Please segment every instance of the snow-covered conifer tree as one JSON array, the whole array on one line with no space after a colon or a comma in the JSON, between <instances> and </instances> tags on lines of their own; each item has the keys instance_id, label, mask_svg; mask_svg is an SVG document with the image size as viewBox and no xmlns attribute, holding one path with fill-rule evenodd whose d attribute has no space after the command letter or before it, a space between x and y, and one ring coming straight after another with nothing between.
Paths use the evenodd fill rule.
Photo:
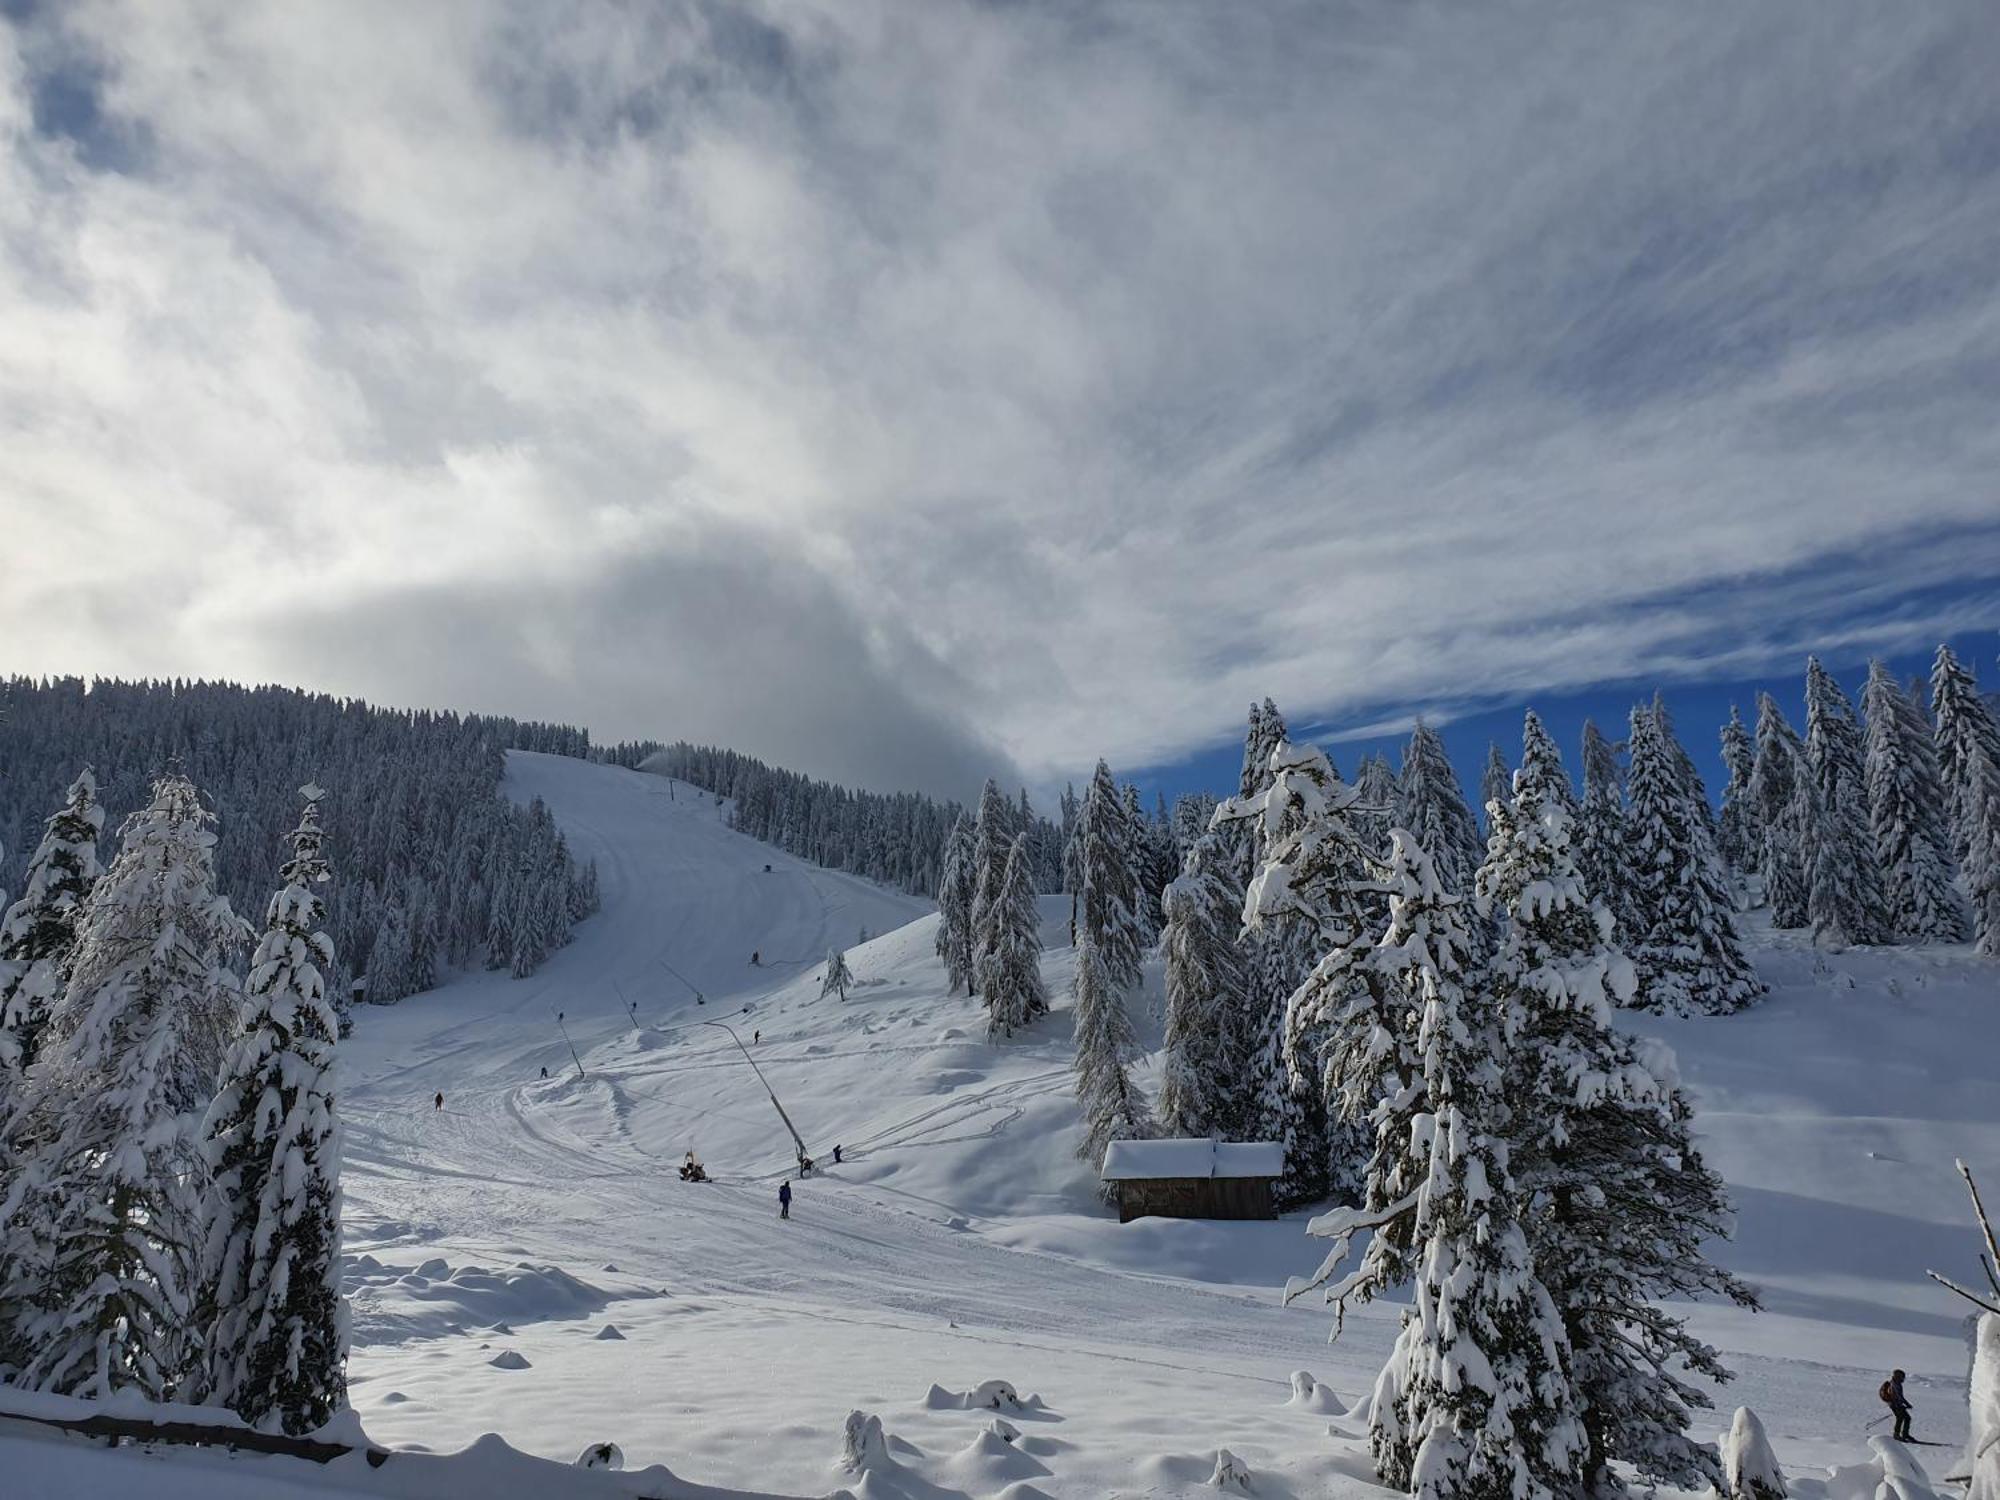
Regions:
<instances>
[{"instance_id":1,"label":"snow-covered conifer tree","mask_svg":"<svg viewBox=\"0 0 2000 1500\"><path fill-rule=\"evenodd\" d=\"M1617 747L1588 719L1581 732L1584 791L1573 836L1576 860L1586 888L1596 893L1613 915L1615 932L1623 942L1633 927L1626 867L1624 796Z\"/></svg>"},{"instance_id":2,"label":"snow-covered conifer tree","mask_svg":"<svg viewBox=\"0 0 2000 1500\"><path fill-rule=\"evenodd\" d=\"M1260 705L1255 703L1250 706L1237 797L1242 800L1259 794L1269 785L1272 752L1288 738L1285 721L1273 702L1268 698ZM1244 823L1242 830L1244 849L1240 852L1239 883L1246 886L1256 873L1258 851L1254 846L1254 826Z\"/></svg>"},{"instance_id":3,"label":"snow-covered conifer tree","mask_svg":"<svg viewBox=\"0 0 2000 1500\"><path fill-rule=\"evenodd\" d=\"M67 981L79 922L99 875L98 842L104 819L91 770L86 766L69 786L64 807L48 820L44 835L30 860L23 894L0 918L0 1110L14 1093L8 1082L33 1064L49 1010Z\"/></svg>"},{"instance_id":4,"label":"snow-covered conifer tree","mask_svg":"<svg viewBox=\"0 0 2000 1500\"><path fill-rule=\"evenodd\" d=\"M973 936L975 974L980 963L979 936L986 928L986 910L1000 899L1009 855L1015 837L1012 810L995 781L989 777L983 787L973 833L972 902L970 920Z\"/></svg>"},{"instance_id":5,"label":"snow-covered conifer tree","mask_svg":"<svg viewBox=\"0 0 2000 1500\"><path fill-rule=\"evenodd\" d=\"M1498 800L1507 801L1530 800L1540 805L1560 808L1572 816L1578 811L1575 793L1558 747L1535 712L1531 709L1524 714L1522 767Z\"/></svg>"},{"instance_id":6,"label":"snow-covered conifer tree","mask_svg":"<svg viewBox=\"0 0 2000 1500\"><path fill-rule=\"evenodd\" d=\"M214 888L211 818L185 776L170 774L156 781L152 802L125 822L120 853L97 885L80 928L69 982L51 1013L15 1137L34 1146L33 1191L18 1196L6 1233L11 1246L31 1241L46 1253L8 1258L35 1283L20 1289L30 1308L22 1321L32 1356L22 1382L38 1389L102 1397L126 1388L158 1401L174 1394L199 1357L189 1298L198 1270L202 1191L207 1175L196 1139L200 1113L213 1096L217 1017L229 1013L237 986L223 965L245 928Z\"/></svg>"},{"instance_id":7,"label":"snow-covered conifer tree","mask_svg":"<svg viewBox=\"0 0 2000 1500\"><path fill-rule=\"evenodd\" d=\"M945 967L951 994L965 988L969 994L973 984L973 939L972 912L976 874L975 843L971 829L962 813L954 823L943 857L937 899L939 915L935 948Z\"/></svg>"},{"instance_id":8,"label":"snow-covered conifer tree","mask_svg":"<svg viewBox=\"0 0 2000 1500\"><path fill-rule=\"evenodd\" d=\"M1415 835L1436 863L1438 876L1452 892L1466 892L1484 852L1484 843L1441 739L1429 725L1419 720L1405 749L1399 784L1397 825Z\"/></svg>"},{"instance_id":9,"label":"snow-covered conifer tree","mask_svg":"<svg viewBox=\"0 0 2000 1500\"><path fill-rule=\"evenodd\" d=\"M979 964L978 988L988 1011L988 1037L993 1040L1004 1039L1050 1010L1040 971L1039 915L1033 881L1032 856L1025 833L1017 835L1005 864L999 893L982 914L985 924L978 936Z\"/></svg>"},{"instance_id":10,"label":"snow-covered conifer tree","mask_svg":"<svg viewBox=\"0 0 2000 1500\"><path fill-rule=\"evenodd\" d=\"M1627 867L1634 923L1628 949L1639 976L1634 1005L1677 1014L1733 1012L1750 1004L1765 988L1742 952L1729 895L1722 883L1719 860L1701 830L1699 813L1691 800L1686 773L1650 707L1637 706L1631 716Z\"/></svg>"},{"instance_id":11,"label":"snow-covered conifer tree","mask_svg":"<svg viewBox=\"0 0 2000 1500\"><path fill-rule=\"evenodd\" d=\"M1342 783L1324 754L1314 747L1283 743L1272 754L1270 784L1260 793L1223 804L1218 820L1249 825L1264 856L1244 899L1244 922L1255 977L1257 960L1270 955L1299 955L1299 978L1275 1014L1282 1026L1266 1025L1252 1069L1264 1084L1259 1132L1285 1146L1285 1171L1273 1193L1284 1207L1319 1200L1336 1187L1352 1186L1364 1148L1352 1130L1335 1131L1329 1109L1335 1092L1326 1072L1326 1049L1368 984L1369 902L1381 889L1346 817L1359 794Z\"/></svg>"},{"instance_id":12,"label":"snow-covered conifer tree","mask_svg":"<svg viewBox=\"0 0 2000 1500\"><path fill-rule=\"evenodd\" d=\"M1837 947L1888 942L1891 936L1881 878L1868 825L1863 739L1848 698L1815 657L1808 657L1806 685L1807 727L1805 740L1806 766L1816 794L1803 827L1802 854L1807 886L1807 907L1815 942Z\"/></svg>"},{"instance_id":13,"label":"snow-covered conifer tree","mask_svg":"<svg viewBox=\"0 0 2000 1500\"><path fill-rule=\"evenodd\" d=\"M1489 745L1489 753L1482 773L1480 803L1482 809L1494 802L1504 800L1510 796L1513 774L1497 741L1491 741Z\"/></svg>"},{"instance_id":14,"label":"snow-covered conifer tree","mask_svg":"<svg viewBox=\"0 0 2000 1500\"><path fill-rule=\"evenodd\" d=\"M1763 841L1757 802L1753 793L1755 754L1752 738L1736 706L1732 703L1729 719L1720 732L1721 752L1727 774L1717 832L1720 851L1732 870L1741 875L1755 874L1760 869Z\"/></svg>"},{"instance_id":15,"label":"snow-covered conifer tree","mask_svg":"<svg viewBox=\"0 0 2000 1500\"><path fill-rule=\"evenodd\" d=\"M302 788L307 801L251 964L239 1035L229 1050L203 1130L203 1149L210 1176L202 1264L207 1402L227 1406L254 1426L296 1435L315 1430L346 1404L347 1311L340 1289L339 1132L332 1077L337 1025L323 985L335 955L323 930L320 886L330 880L318 815L319 787Z\"/></svg>"},{"instance_id":16,"label":"snow-covered conifer tree","mask_svg":"<svg viewBox=\"0 0 2000 1500\"><path fill-rule=\"evenodd\" d=\"M1808 918L1802 823L1810 820L1811 801L1816 794L1806 769L1804 746L1770 694L1759 693L1751 792L1762 844L1758 862L1774 927L1785 930L1805 926Z\"/></svg>"},{"instance_id":17,"label":"snow-covered conifer tree","mask_svg":"<svg viewBox=\"0 0 2000 1500\"><path fill-rule=\"evenodd\" d=\"M1173 1137L1233 1136L1241 1125L1232 1113L1235 1082L1255 1036L1243 1034L1245 966L1236 938L1243 905L1242 891L1234 883L1231 850L1221 833L1205 833L1189 850L1181 872L1163 895L1166 1014L1163 1072L1158 1111L1163 1132Z\"/></svg>"},{"instance_id":18,"label":"snow-covered conifer tree","mask_svg":"<svg viewBox=\"0 0 2000 1500\"><path fill-rule=\"evenodd\" d=\"M1078 929L1074 1023L1076 1092L1082 1109L1084 1133L1077 1155L1094 1165L1101 1165L1105 1148L1112 1139L1145 1139L1152 1134L1151 1117L1142 1093L1132 1084L1127 1065L1135 1043L1121 987L1113 982L1089 924Z\"/></svg>"},{"instance_id":19,"label":"snow-covered conifer tree","mask_svg":"<svg viewBox=\"0 0 2000 1500\"><path fill-rule=\"evenodd\" d=\"M1720 1179L1706 1169L1690 1138L1688 1105L1676 1086L1672 1054L1659 1043L1637 1043L1612 1028L1610 1006L1630 1001L1636 983L1632 966L1614 944L1611 913L1581 883L1571 845L1574 823L1559 798L1544 795L1523 770L1512 802L1499 805L1477 896L1487 914L1502 918L1504 937L1489 969L1504 1051L1514 1180L1533 1259L1561 1318L1573 1355L1571 1370L1588 1442L1583 1489L1592 1496L1624 1493L1610 1463L1630 1462L1647 1480L1688 1487L1717 1477L1714 1453L1685 1435L1690 1408L1708 1406L1707 1394L1675 1373L1681 1369L1725 1379L1716 1354L1659 1303L1710 1291L1754 1307L1749 1289L1702 1258L1704 1238L1726 1234L1731 1220ZM1658 753L1635 735L1635 784L1641 755Z\"/></svg>"},{"instance_id":20,"label":"snow-covered conifer tree","mask_svg":"<svg viewBox=\"0 0 2000 1500\"><path fill-rule=\"evenodd\" d=\"M1863 701L1866 720L1866 773L1870 826L1892 931L1898 937L1917 942L1963 942L1968 935L1967 915L1957 887L1942 784L1929 723L1880 660L1872 663Z\"/></svg>"},{"instance_id":21,"label":"snow-covered conifer tree","mask_svg":"<svg viewBox=\"0 0 2000 1500\"><path fill-rule=\"evenodd\" d=\"M1735 1410L1730 1432L1724 1436L1721 1456L1722 1482L1715 1487L1720 1500L1786 1500L1788 1493L1787 1483L1760 1419L1746 1406Z\"/></svg>"},{"instance_id":22,"label":"snow-covered conifer tree","mask_svg":"<svg viewBox=\"0 0 2000 1500\"><path fill-rule=\"evenodd\" d=\"M829 950L822 981L821 998L832 995L839 1001L844 1002L849 988L853 983L853 977L842 950L835 948Z\"/></svg>"},{"instance_id":23,"label":"snow-covered conifer tree","mask_svg":"<svg viewBox=\"0 0 2000 1500\"><path fill-rule=\"evenodd\" d=\"M1123 797L1104 762L1100 760L1085 795L1076 831L1079 848L1079 943L1084 930L1089 931L1108 985L1121 992L1138 983L1145 933L1136 909L1137 889L1130 826Z\"/></svg>"},{"instance_id":24,"label":"snow-covered conifer tree","mask_svg":"<svg viewBox=\"0 0 2000 1500\"><path fill-rule=\"evenodd\" d=\"M1386 756L1377 754L1364 757L1357 767L1355 785L1358 795L1349 819L1356 835L1372 858L1386 858L1397 802L1396 775Z\"/></svg>"},{"instance_id":25,"label":"snow-covered conifer tree","mask_svg":"<svg viewBox=\"0 0 2000 1500\"><path fill-rule=\"evenodd\" d=\"M1932 681L1934 732L1954 851L1972 908L1977 951L1986 957L2000 957L2000 724L1978 691L1975 680L1946 646L1940 646L1934 663Z\"/></svg>"},{"instance_id":26,"label":"snow-covered conifer tree","mask_svg":"<svg viewBox=\"0 0 2000 1500\"><path fill-rule=\"evenodd\" d=\"M1586 1447L1564 1329L1538 1274L1516 1210L1491 1022L1477 996L1465 990L1466 929L1454 898L1418 839L1398 828L1389 860L1390 928L1370 965L1402 996L1407 1038L1385 1054L1415 1063L1414 1080L1399 1066L1382 1079L1387 1091L1372 1111L1377 1143L1363 1205L1320 1216L1308 1227L1333 1244L1316 1277L1288 1288L1288 1296L1331 1281L1356 1233L1375 1230L1359 1266L1326 1292L1337 1307L1382 1295L1414 1275L1415 1296L1371 1399L1370 1443L1382 1482L1424 1500L1482 1497L1546 1500L1573 1494Z\"/></svg>"}]
</instances>

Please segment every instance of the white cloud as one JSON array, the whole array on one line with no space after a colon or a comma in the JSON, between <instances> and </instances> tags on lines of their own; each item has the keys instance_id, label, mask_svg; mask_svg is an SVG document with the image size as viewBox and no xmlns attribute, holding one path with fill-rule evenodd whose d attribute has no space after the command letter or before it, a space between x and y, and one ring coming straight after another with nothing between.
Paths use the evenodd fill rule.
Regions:
<instances>
[{"instance_id":1,"label":"white cloud","mask_svg":"<svg viewBox=\"0 0 2000 1500\"><path fill-rule=\"evenodd\" d=\"M1303 721L1630 675L1754 667L1799 637L1899 642L1957 618L1940 592L1997 575L2000 388L1999 16L1815 4L1741 9L1188 7L899 4L539 7L87 3L0 25L0 609L10 669L270 675L342 690L586 719L601 732L725 738L805 768L959 789L990 759L1038 777L1086 762L1157 763L1235 729L1244 701L1270 693ZM49 95L50 76L93 83L96 115Z\"/></svg>"}]
</instances>

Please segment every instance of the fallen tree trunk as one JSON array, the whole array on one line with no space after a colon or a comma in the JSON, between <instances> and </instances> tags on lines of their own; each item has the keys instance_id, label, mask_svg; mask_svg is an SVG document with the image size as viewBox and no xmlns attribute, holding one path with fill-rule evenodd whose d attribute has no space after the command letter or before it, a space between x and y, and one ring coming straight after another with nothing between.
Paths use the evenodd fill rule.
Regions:
<instances>
[{"instance_id":1,"label":"fallen tree trunk","mask_svg":"<svg viewBox=\"0 0 2000 1500\"><path fill-rule=\"evenodd\" d=\"M244 1425L219 1420L163 1419L113 1413L88 1400L0 1389L0 1420L26 1422L87 1436L195 1446L211 1446L296 1457L323 1464L357 1450L363 1453L370 1467L380 1467L390 1455L386 1450L318 1439L261 1432ZM194 1413L200 1408L181 1408Z\"/></svg>"}]
</instances>

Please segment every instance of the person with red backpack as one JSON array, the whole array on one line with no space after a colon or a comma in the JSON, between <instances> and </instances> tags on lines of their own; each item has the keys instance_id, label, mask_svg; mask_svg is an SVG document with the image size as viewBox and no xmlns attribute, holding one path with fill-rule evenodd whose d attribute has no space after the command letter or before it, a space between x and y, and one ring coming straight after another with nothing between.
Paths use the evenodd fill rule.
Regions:
<instances>
[{"instance_id":1,"label":"person with red backpack","mask_svg":"<svg viewBox=\"0 0 2000 1500\"><path fill-rule=\"evenodd\" d=\"M1912 1407L1904 1392L1905 1371L1896 1368L1888 1380L1884 1381L1878 1391L1879 1398L1889 1407L1895 1418L1893 1436L1897 1441L1912 1442L1911 1429Z\"/></svg>"}]
</instances>

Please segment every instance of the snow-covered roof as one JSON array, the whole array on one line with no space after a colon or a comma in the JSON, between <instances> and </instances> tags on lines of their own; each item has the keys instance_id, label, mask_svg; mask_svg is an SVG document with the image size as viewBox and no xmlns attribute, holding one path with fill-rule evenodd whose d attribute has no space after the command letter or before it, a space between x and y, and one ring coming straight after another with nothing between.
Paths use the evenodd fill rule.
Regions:
<instances>
[{"instance_id":1,"label":"snow-covered roof","mask_svg":"<svg viewBox=\"0 0 2000 1500\"><path fill-rule=\"evenodd\" d=\"M1273 1142L1232 1143L1206 1138L1111 1141L1107 1147L1101 1173L1102 1180L1114 1181L1175 1178L1276 1178L1282 1174L1283 1154L1281 1145Z\"/></svg>"}]
</instances>

